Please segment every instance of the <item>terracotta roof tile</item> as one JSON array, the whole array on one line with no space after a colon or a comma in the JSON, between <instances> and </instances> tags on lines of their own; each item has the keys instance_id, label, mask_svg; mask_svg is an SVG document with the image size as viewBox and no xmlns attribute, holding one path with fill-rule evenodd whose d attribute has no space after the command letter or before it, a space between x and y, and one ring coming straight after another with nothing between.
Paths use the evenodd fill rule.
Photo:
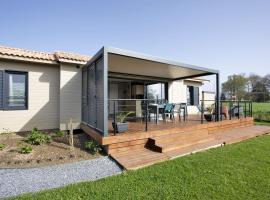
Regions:
<instances>
[{"instance_id":1,"label":"terracotta roof tile","mask_svg":"<svg viewBox=\"0 0 270 200\"><path fill-rule=\"evenodd\" d=\"M23 49L7 47L5 46L0 46L0 54L5 55L11 56L15 56L27 58L31 58L45 60L54 61L55 59L55 58L54 54L47 53L43 52L33 51Z\"/></svg>"},{"instance_id":2,"label":"terracotta roof tile","mask_svg":"<svg viewBox=\"0 0 270 200\"><path fill-rule=\"evenodd\" d=\"M83 55L72 53L57 51L56 50L55 55L57 58L57 59L61 61L61 59L70 60L82 62L86 62L90 60L91 57L89 56Z\"/></svg>"},{"instance_id":3,"label":"terracotta roof tile","mask_svg":"<svg viewBox=\"0 0 270 200\"><path fill-rule=\"evenodd\" d=\"M27 59L28 58L40 60L49 61L62 61L75 63L77 62L82 63L86 63L90 58L89 56L71 53L58 51L54 53L50 53L35 51L17 48L2 46L0 44L0 55L8 56L8 58L12 58L15 59L18 57L25 58Z\"/></svg>"}]
</instances>

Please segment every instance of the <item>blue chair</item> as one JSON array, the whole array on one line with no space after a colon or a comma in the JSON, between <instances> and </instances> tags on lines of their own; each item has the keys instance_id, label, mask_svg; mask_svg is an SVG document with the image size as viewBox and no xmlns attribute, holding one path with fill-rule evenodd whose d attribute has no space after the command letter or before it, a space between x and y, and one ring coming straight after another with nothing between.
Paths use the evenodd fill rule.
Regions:
<instances>
[{"instance_id":1,"label":"blue chair","mask_svg":"<svg viewBox=\"0 0 270 200\"><path fill-rule=\"evenodd\" d=\"M174 120L174 104L170 103L167 103L165 106L163 115L163 119L164 119L166 123L167 121L166 119L168 115L169 117L169 118Z\"/></svg>"}]
</instances>

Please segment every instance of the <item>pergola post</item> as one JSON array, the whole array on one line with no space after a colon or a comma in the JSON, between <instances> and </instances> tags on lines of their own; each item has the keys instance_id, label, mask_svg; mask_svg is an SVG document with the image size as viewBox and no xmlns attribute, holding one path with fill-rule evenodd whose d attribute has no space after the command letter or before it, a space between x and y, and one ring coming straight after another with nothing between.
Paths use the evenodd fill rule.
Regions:
<instances>
[{"instance_id":1,"label":"pergola post","mask_svg":"<svg viewBox=\"0 0 270 200\"><path fill-rule=\"evenodd\" d=\"M219 91L220 80L219 73L216 73L216 121L220 121L220 89Z\"/></svg>"}]
</instances>

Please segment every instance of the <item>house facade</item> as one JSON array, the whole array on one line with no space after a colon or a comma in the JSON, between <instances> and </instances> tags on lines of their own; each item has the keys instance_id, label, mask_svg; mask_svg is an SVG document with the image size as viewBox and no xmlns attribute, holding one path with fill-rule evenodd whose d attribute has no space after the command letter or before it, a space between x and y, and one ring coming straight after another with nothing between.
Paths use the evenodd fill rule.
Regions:
<instances>
[{"instance_id":1,"label":"house facade","mask_svg":"<svg viewBox=\"0 0 270 200\"><path fill-rule=\"evenodd\" d=\"M174 103L188 103L188 114L195 114L199 113L197 107L200 103L202 91L201 87L207 79L195 78L191 76L187 76L178 80L169 78L174 73L180 73L180 71L166 71L159 70L158 73L165 74L163 77L152 71L154 66L158 70L160 64L154 65L133 60L120 59L114 52L109 55L111 59L110 63L113 68L105 70L104 65L104 59L108 59L102 53L102 57L98 58L101 54L97 53L92 60L89 56L61 52L49 53L32 51L21 49L0 46L0 132L7 132L13 131L15 132L28 131L35 127L39 129L56 129L67 130L69 121L72 118L74 128L80 128L81 122L86 118L101 127L102 131L106 129L104 126L104 118L112 112L113 108L108 104L103 103L109 99L140 99L149 98L165 100ZM98 111L98 115L93 118L86 113L93 113ZM140 64L146 66L143 68L138 68ZM207 97L214 99L214 94ZM88 66L95 65L95 69ZM97 94L90 93L95 90ZM89 89L89 85L95 87ZM208 74L203 72L201 75ZM103 99L107 94L107 98ZM199 77L200 74L195 74ZM199 71L203 69L196 69ZM106 77L104 76L106 70Z\"/></svg>"},{"instance_id":2,"label":"house facade","mask_svg":"<svg viewBox=\"0 0 270 200\"><path fill-rule=\"evenodd\" d=\"M81 120L81 87L82 67L90 57L62 52L51 53L38 52L0 46L0 51L0 132L7 132L13 131L17 132L30 130L34 127L41 129L67 129L67 124L70 118L72 118L74 128L79 128Z\"/></svg>"}]
</instances>

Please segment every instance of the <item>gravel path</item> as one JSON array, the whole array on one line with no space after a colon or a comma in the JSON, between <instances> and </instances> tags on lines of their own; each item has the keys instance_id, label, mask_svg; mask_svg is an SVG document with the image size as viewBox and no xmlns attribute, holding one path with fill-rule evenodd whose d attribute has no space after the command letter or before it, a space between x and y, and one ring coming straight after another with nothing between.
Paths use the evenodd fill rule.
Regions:
<instances>
[{"instance_id":1,"label":"gravel path","mask_svg":"<svg viewBox=\"0 0 270 200\"><path fill-rule=\"evenodd\" d=\"M53 166L37 168L17 169L0 169L0 198L3 198L17 195L29 192L36 192L41 190L59 187L69 184L84 181L96 180L102 178L118 174L120 174L122 170L120 169L118 165L107 157L102 157L91 160L83 161L78 162L69 164L64 164Z\"/></svg>"}]
</instances>

